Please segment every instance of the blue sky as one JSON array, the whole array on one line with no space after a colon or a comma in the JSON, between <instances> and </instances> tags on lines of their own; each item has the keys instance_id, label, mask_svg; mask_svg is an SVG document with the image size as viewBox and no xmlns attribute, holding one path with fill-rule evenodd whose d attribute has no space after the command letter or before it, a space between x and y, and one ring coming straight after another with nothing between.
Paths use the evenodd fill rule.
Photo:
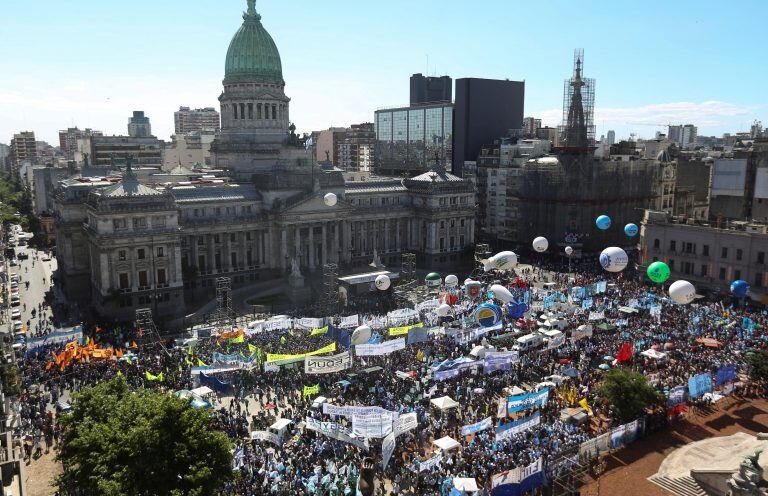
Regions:
<instances>
[{"instance_id":1,"label":"blue sky","mask_svg":"<svg viewBox=\"0 0 768 496\"><path fill-rule=\"evenodd\" d=\"M652 136L662 123L694 122L703 134L744 131L755 118L768 123L767 66L764 53L768 1L750 0L731 5L709 0L658 2L544 0L540 2L485 0L294 1L258 0L257 8L280 50L293 119L300 132L373 120L374 109L408 102L408 77L416 72L463 77L507 78L526 81L526 115L537 116L552 126L560 121L563 81L570 75L574 48L585 48L585 75L596 79L596 121L598 136L613 128L619 136ZM217 106L228 43L241 22L246 0L131 0L32 0L2 2L0 36L0 142L8 142L13 132L30 129L51 143L57 143L57 130L75 125L123 134L132 109L146 110L156 135L167 140L173 129L173 111L180 106Z\"/></svg>"}]
</instances>

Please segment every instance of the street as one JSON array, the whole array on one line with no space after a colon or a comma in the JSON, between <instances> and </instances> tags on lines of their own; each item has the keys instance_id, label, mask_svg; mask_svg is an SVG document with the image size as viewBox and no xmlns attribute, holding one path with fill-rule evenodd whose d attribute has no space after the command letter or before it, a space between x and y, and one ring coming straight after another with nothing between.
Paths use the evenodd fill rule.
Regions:
<instances>
[{"instance_id":1,"label":"street","mask_svg":"<svg viewBox=\"0 0 768 496\"><path fill-rule=\"evenodd\" d=\"M42 330L46 327L41 324L40 308L44 302L46 293L51 289L51 276L56 269L56 262L55 257L45 263L43 259L48 255L29 246L16 246L17 257L22 253L29 256L25 259L19 259L17 265L8 269L10 274L19 274L19 293L22 305L15 307L21 311L21 322L26 326L29 321L29 331L32 336L38 330ZM51 316L50 310L44 310L46 320Z\"/></svg>"}]
</instances>

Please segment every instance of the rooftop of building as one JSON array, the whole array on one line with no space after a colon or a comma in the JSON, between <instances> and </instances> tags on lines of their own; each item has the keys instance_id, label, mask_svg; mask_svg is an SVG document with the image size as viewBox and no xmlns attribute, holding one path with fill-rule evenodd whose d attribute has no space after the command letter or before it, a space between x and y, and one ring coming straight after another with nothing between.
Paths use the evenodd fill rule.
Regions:
<instances>
[{"instance_id":1,"label":"rooftop of building","mask_svg":"<svg viewBox=\"0 0 768 496\"><path fill-rule=\"evenodd\" d=\"M754 220L746 221L738 221L725 219L712 221L706 221L678 216L673 216L665 212L651 211L646 211L643 224L666 225L672 225L679 226L683 228L696 228L750 234L768 234L768 222L763 222Z\"/></svg>"},{"instance_id":2,"label":"rooftop of building","mask_svg":"<svg viewBox=\"0 0 768 496\"><path fill-rule=\"evenodd\" d=\"M253 185L233 184L222 184L210 186L186 185L173 187L169 190L177 204L202 203L221 201L261 201L261 194L257 191Z\"/></svg>"}]
</instances>

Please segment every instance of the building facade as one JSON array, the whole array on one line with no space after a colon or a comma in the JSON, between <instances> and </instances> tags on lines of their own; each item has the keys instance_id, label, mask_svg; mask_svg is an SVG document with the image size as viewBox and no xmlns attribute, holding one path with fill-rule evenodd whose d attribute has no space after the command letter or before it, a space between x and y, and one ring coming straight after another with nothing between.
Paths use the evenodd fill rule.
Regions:
<instances>
[{"instance_id":1,"label":"building facade","mask_svg":"<svg viewBox=\"0 0 768 496\"><path fill-rule=\"evenodd\" d=\"M144 115L144 111L134 111L133 116L129 118L128 127L128 136L135 138L147 138L152 136L150 119Z\"/></svg>"},{"instance_id":2,"label":"building facade","mask_svg":"<svg viewBox=\"0 0 768 496\"><path fill-rule=\"evenodd\" d=\"M348 129L345 137L338 145L338 161L335 165L345 171L356 171L371 172L373 168L375 153L375 131L373 123L364 123L360 124L354 124Z\"/></svg>"},{"instance_id":3,"label":"building facade","mask_svg":"<svg viewBox=\"0 0 768 496\"><path fill-rule=\"evenodd\" d=\"M419 73L411 76L410 81L410 105L414 106L437 102L448 103L452 102L453 87L451 77L447 76L436 77L430 76L426 77Z\"/></svg>"},{"instance_id":4,"label":"building facade","mask_svg":"<svg viewBox=\"0 0 768 496\"><path fill-rule=\"evenodd\" d=\"M314 149L314 160L321 162L327 162L337 167L343 168L340 165L340 144L346 139L348 132L348 128L338 127L320 131L317 136Z\"/></svg>"},{"instance_id":5,"label":"building facade","mask_svg":"<svg viewBox=\"0 0 768 496\"><path fill-rule=\"evenodd\" d=\"M61 151L68 160L74 160L76 152L78 151L78 141L93 136L101 136L104 134L99 131L95 131L89 128L81 130L76 127L65 130L59 131L59 144Z\"/></svg>"},{"instance_id":6,"label":"building facade","mask_svg":"<svg viewBox=\"0 0 768 496\"><path fill-rule=\"evenodd\" d=\"M697 127L692 124L686 124L684 125L672 125L668 126L668 131L667 138L681 149L691 149L695 146L697 137Z\"/></svg>"},{"instance_id":7,"label":"building facade","mask_svg":"<svg viewBox=\"0 0 768 496\"><path fill-rule=\"evenodd\" d=\"M471 183L439 169L409 179L377 178L346 182L340 169L319 167L288 127L288 104L280 57L274 42L262 25L254 0L249 0L243 24L233 38L227 54L223 92L221 98L222 129L211 146L212 162L227 174L227 180L149 186L136 178L129 159L121 182L73 180L62 181L57 197L55 213L59 263L66 295L86 300L97 312L118 320L133 320L136 308L152 308L157 319L172 321L212 300L217 277L230 277L234 292L253 298L258 285L291 296L287 275L293 274L291 280L321 278L325 264L338 263L340 274L367 270L374 257L386 264L397 265L403 252L416 253L419 265L429 268L452 267L473 246L475 194ZM322 198L332 192L339 200L330 208Z\"/></svg>"},{"instance_id":8,"label":"building facade","mask_svg":"<svg viewBox=\"0 0 768 496\"><path fill-rule=\"evenodd\" d=\"M200 132L205 131L216 132L220 130L220 115L214 108L210 107L199 109L190 109L190 107L181 107L174 114L175 134L178 135L193 132Z\"/></svg>"},{"instance_id":9,"label":"building facade","mask_svg":"<svg viewBox=\"0 0 768 496\"><path fill-rule=\"evenodd\" d=\"M18 177L19 172L24 163L28 163L35 166L38 162L37 151L37 145L34 132L30 131L26 131L15 134L12 139L10 145L10 172L14 177Z\"/></svg>"},{"instance_id":10,"label":"building facade","mask_svg":"<svg viewBox=\"0 0 768 496\"><path fill-rule=\"evenodd\" d=\"M761 223L729 222L719 227L704 222L673 217L663 212L646 211L641 226L639 248L641 269L656 261L662 261L668 264L672 273L671 282L677 279L685 279L694 284L701 295L707 292L724 295L729 293L729 287L732 281L742 279L750 283L752 299L766 303L768 267L765 262L768 251L768 225Z\"/></svg>"},{"instance_id":11,"label":"building facade","mask_svg":"<svg viewBox=\"0 0 768 496\"><path fill-rule=\"evenodd\" d=\"M437 163L447 170L452 170L453 122L453 103L438 103L409 107L378 110L375 114L376 152L376 173L384 175L407 176L417 175L428 170Z\"/></svg>"},{"instance_id":12,"label":"building facade","mask_svg":"<svg viewBox=\"0 0 768 496\"><path fill-rule=\"evenodd\" d=\"M507 136L511 130L521 131L523 127L525 83L520 81L498 80L475 78L464 78L456 80L456 93L452 158L452 170L455 175L462 176L465 161L474 162L480 153L482 146L501 136Z\"/></svg>"},{"instance_id":13,"label":"building facade","mask_svg":"<svg viewBox=\"0 0 768 496\"><path fill-rule=\"evenodd\" d=\"M116 162L122 163L130 157L135 165L150 168L161 168L163 164L162 142L154 137L108 136L98 136L94 135L78 141L78 152L75 157L76 161L81 164L87 163L92 166L103 167L109 166Z\"/></svg>"},{"instance_id":14,"label":"building facade","mask_svg":"<svg viewBox=\"0 0 768 496\"><path fill-rule=\"evenodd\" d=\"M216 134L211 131L193 131L183 134L177 134L172 136L170 145L166 145L162 152L163 156L163 170L168 171L179 166L187 168L192 168L199 165L211 165L210 149Z\"/></svg>"}]
</instances>

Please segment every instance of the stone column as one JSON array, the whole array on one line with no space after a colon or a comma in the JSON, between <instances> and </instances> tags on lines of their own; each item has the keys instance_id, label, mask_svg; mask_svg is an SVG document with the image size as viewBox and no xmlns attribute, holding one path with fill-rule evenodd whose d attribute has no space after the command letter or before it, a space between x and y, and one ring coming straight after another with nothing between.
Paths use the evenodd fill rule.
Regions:
<instances>
[{"instance_id":1,"label":"stone column","mask_svg":"<svg viewBox=\"0 0 768 496\"><path fill-rule=\"evenodd\" d=\"M168 283L172 282L177 284L182 282L181 250L181 246L177 245L174 248L173 273L172 278L170 274L165 275Z\"/></svg>"},{"instance_id":2,"label":"stone column","mask_svg":"<svg viewBox=\"0 0 768 496\"><path fill-rule=\"evenodd\" d=\"M300 255L301 243L301 230L299 225L293 226L294 230L294 251L290 255L291 258L296 257L298 258L297 262L301 267L301 259Z\"/></svg>"},{"instance_id":3,"label":"stone column","mask_svg":"<svg viewBox=\"0 0 768 496\"><path fill-rule=\"evenodd\" d=\"M346 221L342 221L343 228L342 249L342 255L344 258L345 262L350 263L352 258L351 228L350 222Z\"/></svg>"},{"instance_id":4,"label":"stone column","mask_svg":"<svg viewBox=\"0 0 768 496\"><path fill-rule=\"evenodd\" d=\"M383 238L383 242L382 253L386 253L389 252L389 221L388 219L384 219L383 224L383 232L384 230Z\"/></svg>"},{"instance_id":5,"label":"stone column","mask_svg":"<svg viewBox=\"0 0 768 496\"><path fill-rule=\"evenodd\" d=\"M469 224L469 234L467 242L467 245L470 245L474 244L474 235L475 227L474 218L470 218L466 220Z\"/></svg>"},{"instance_id":6,"label":"stone column","mask_svg":"<svg viewBox=\"0 0 768 496\"><path fill-rule=\"evenodd\" d=\"M405 251L402 249L401 240L401 221L399 218L395 219L395 234L396 244L395 251L400 252Z\"/></svg>"},{"instance_id":7,"label":"stone column","mask_svg":"<svg viewBox=\"0 0 768 496\"><path fill-rule=\"evenodd\" d=\"M287 236L287 232L285 228L281 229L281 244L280 263L283 270L287 270L287 261L286 256L288 255Z\"/></svg>"},{"instance_id":8,"label":"stone column","mask_svg":"<svg viewBox=\"0 0 768 496\"><path fill-rule=\"evenodd\" d=\"M328 254L328 247L327 238L328 234L327 229L327 224L325 221L321 226L322 233L322 237L321 248L322 246L321 262L323 266L328 263L329 259Z\"/></svg>"},{"instance_id":9,"label":"stone column","mask_svg":"<svg viewBox=\"0 0 768 496\"><path fill-rule=\"evenodd\" d=\"M198 255L197 236L188 236L188 240L190 248L189 251L190 255L189 266L192 267L197 267L198 261ZM202 269L201 267L197 269Z\"/></svg>"},{"instance_id":10,"label":"stone column","mask_svg":"<svg viewBox=\"0 0 768 496\"><path fill-rule=\"evenodd\" d=\"M220 234L223 236L222 261L222 270L226 272L230 272L233 268L231 264L231 254L232 248L230 240L230 233Z\"/></svg>"},{"instance_id":11,"label":"stone column","mask_svg":"<svg viewBox=\"0 0 768 496\"><path fill-rule=\"evenodd\" d=\"M334 228L334 237L332 245L333 247L333 258L334 262L338 264L342 262L342 257L339 252L341 248L341 236L342 222L336 221Z\"/></svg>"},{"instance_id":12,"label":"stone column","mask_svg":"<svg viewBox=\"0 0 768 496\"><path fill-rule=\"evenodd\" d=\"M213 239L215 238L210 233L207 237L208 249L208 253L207 260L208 270L211 271L215 270L215 251Z\"/></svg>"},{"instance_id":13,"label":"stone column","mask_svg":"<svg viewBox=\"0 0 768 496\"><path fill-rule=\"evenodd\" d=\"M314 240L314 225L310 225L308 235L308 242L309 250L308 257L309 269L313 271L316 267L316 246Z\"/></svg>"}]
</instances>

